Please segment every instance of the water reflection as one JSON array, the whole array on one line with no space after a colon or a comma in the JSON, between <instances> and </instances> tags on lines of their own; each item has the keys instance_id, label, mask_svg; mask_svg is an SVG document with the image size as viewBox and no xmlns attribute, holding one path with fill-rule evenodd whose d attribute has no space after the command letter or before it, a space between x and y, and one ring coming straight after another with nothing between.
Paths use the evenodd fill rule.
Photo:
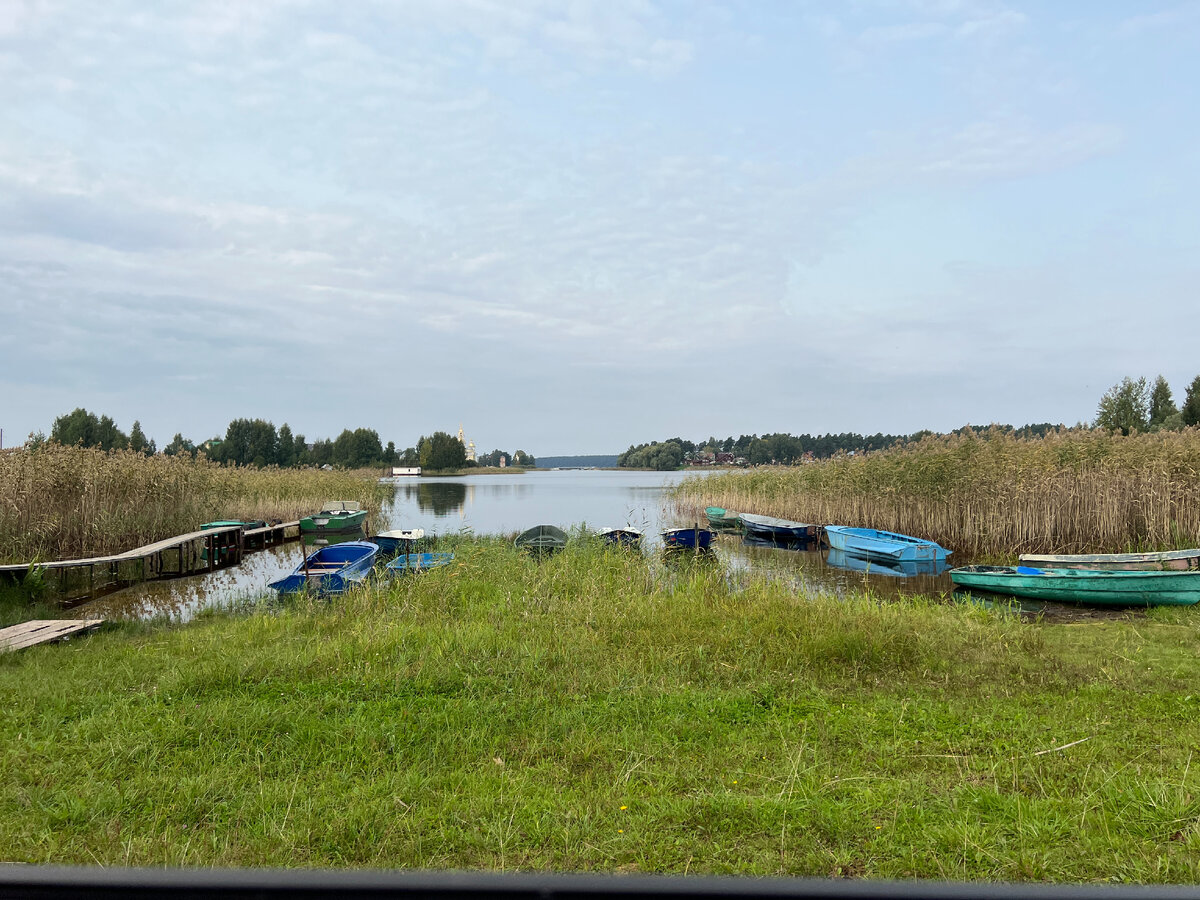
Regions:
<instances>
[{"instance_id":1,"label":"water reflection","mask_svg":"<svg viewBox=\"0 0 1200 900\"><path fill-rule=\"evenodd\" d=\"M830 549L826 558L826 565L836 568L891 577L913 577L919 575L937 576L947 571L949 567L945 560L925 560L886 562L866 560L835 549Z\"/></svg>"}]
</instances>

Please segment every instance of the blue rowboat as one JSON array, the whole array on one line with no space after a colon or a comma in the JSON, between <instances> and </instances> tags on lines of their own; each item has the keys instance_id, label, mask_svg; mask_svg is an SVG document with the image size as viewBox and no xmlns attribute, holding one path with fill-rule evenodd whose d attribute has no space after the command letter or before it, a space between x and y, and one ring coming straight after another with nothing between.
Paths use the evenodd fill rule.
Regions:
<instances>
[{"instance_id":1,"label":"blue rowboat","mask_svg":"<svg viewBox=\"0 0 1200 900\"><path fill-rule=\"evenodd\" d=\"M668 549L678 548L697 549L705 550L709 548L713 537L713 532L706 529L692 528L675 528L666 530L661 533L664 544Z\"/></svg>"},{"instance_id":2,"label":"blue rowboat","mask_svg":"<svg viewBox=\"0 0 1200 900\"><path fill-rule=\"evenodd\" d=\"M416 573L444 566L453 561L455 555L451 552L428 552L424 553L417 553L403 554L390 561L386 567L390 574L407 573Z\"/></svg>"},{"instance_id":3,"label":"blue rowboat","mask_svg":"<svg viewBox=\"0 0 1200 900\"><path fill-rule=\"evenodd\" d=\"M618 528L607 527L600 530L599 535L605 543L621 546L635 547L639 545L643 534L641 530L632 527Z\"/></svg>"},{"instance_id":4,"label":"blue rowboat","mask_svg":"<svg viewBox=\"0 0 1200 900\"><path fill-rule=\"evenodd\" d=\"M825 563L831 567L873 575L907 577L922 575L936 576L945 572L948 566L945 560L918 560L898 562L875 560L852 556L843 551L830 549Z\"/></svg>"},{"instance_id":5,"label":"blue rowboat","mask_svg":"<svg viewBox=\"0 0 1200 900\"><path fill-rule=\"evenodd\" d=\"M1200 571L1106 570L993 566L978 565L953 568L949 574L956 587L964 589L977 589L1024 598L1105 606L1195 605L1200 600Z\"/></svg>"},{"instance_id":6,"label":"blue rowboat","mask_svg":"<svg viewBox=\"0 0 1200 900\"><path fill-rule=\"evenodd\" d=\"M810 543L819 540L821 528L816 525L806 524L780 518L742 513L740 517L746 538L752 541L765 542L784 547Z\"/></svg>"},{"instance_id":7,"label":"blue rowboat","mask_svg":"<svg viewBox=\"0 0 1200 900\"><path fill-rule=\"evenodd\" d=\"M303 561L291 575L267 585L282 594L295 593L306 590L322 594L339 594L351 587L364 581L369 574L379 548L375 543L363 541L349 541L320 547Z\"/></svg>"},{"instance_id":8,"label":"blue rowboat","mask_svg":"<svg viewBox=\"0 0 1200 900\"><path fill-rule=\"evenodd\" d=\"M896 533L866 528L838 526L826 526L824 530L831 549L840 550L849 555L886 562L901 562L923 560L945 560L951 552L932 541Z\"/></svg>"}]
</instances>

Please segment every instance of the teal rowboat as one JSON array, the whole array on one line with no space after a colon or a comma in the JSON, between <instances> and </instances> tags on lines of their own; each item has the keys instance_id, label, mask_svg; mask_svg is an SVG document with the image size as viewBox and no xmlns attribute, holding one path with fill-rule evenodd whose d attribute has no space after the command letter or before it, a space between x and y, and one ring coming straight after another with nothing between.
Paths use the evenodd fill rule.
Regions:
<instances>
[{"instance_id":1,"label":"teal rowboat","mask_svg":"<svg viewBox=\"0 0 1200 900\"><path fill-rule=\"evenodd\" d=\"M1102 606L1128 606L1193 605L1200 601L1200 571L1139 571L1117 570L1098 571L1081 569L983 566L966 566L952 569L949 574L956 588L977 589L1024 598Z\"/></svg>"},{"instance_id":2,"label":"teal rowboat","mask_svg":"<svg viewBox=\"0 0 1200 900\"><path fill-rule=\"evenodd\" d=\"M719 507L706 507L706 516L711 528L716 531L730 532L742 530L743 524L738 513Z\"/></svg>"}]
</instances>

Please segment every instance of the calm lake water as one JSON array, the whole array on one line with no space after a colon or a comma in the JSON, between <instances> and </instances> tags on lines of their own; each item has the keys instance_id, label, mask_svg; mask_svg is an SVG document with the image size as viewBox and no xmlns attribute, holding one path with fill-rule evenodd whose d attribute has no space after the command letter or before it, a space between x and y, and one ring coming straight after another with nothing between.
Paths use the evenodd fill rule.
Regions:
<instances>
[{"instance_id":1,"label":"calm lake water","mask_svg":"<svg viewBox=\"0 0 1200 900\"><path fill-rule=\"evenodd\" d=\"M506 475L482 475L457 478L414 478L395 485L393 498L383 506L383 522L369 524L372 532L402 528L423 528L428 535L512 535L539 523L555 524L566 529L632 525L646 533L644 553L656 552L661 545L659 533L663 528L693 523L667 506L666 491L691 473L591 470L560 470ZM247 555L240 566L198 576L135 586L77 607L73 613L79 617L142 618L165 616L182 621L207 608L225 608L264 594L268 583L294 570L303 557L300 543L294 543ZM951 597L953 586L946 572L909 575L815 550L799 551L747 545L737 536L720 536L714 544L717 556L734 578L760 572L794 585L797 591L823 592L839 596L868 588L874 595L892 599L914 594ZM1083 610L1051 604L1028 604L1024 610L1056 618L1112 617L1113 612ZM969 560L953 559L954 564L966 564Z\"/></svg>"}]
</instances>

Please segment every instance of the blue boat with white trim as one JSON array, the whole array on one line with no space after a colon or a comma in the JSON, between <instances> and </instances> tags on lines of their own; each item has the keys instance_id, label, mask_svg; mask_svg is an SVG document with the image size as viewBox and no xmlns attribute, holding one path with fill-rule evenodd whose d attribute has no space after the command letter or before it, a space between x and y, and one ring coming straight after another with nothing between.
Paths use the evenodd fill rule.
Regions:
<instances>
[{"instance_id":1,"label":"blue boat with white trim","mask_svg":"<svg viewBox=\"0 0 1200 900\"><path fill-rule=\"evenodd\" d=\"M379 549L377 544L365 541L349 541L320 547L303 561L292 574L267 585L281 594L297 593L305 590L321 594L339 594L364 581L370 573Z\"/></svg>"},{"instance_id":2,"label":"blue boat with white trim","mask_svg":"<svg viewBox=\"0 0 1200 900\"><path fill-rule=\"evenodd\" d=\"M843 551L848 555L887 562L907 562L923 560L944 561L952 552L932 541L892 532L866 528L828 525L824 530L831 549Z\"/></svg>"}]
</instances>

